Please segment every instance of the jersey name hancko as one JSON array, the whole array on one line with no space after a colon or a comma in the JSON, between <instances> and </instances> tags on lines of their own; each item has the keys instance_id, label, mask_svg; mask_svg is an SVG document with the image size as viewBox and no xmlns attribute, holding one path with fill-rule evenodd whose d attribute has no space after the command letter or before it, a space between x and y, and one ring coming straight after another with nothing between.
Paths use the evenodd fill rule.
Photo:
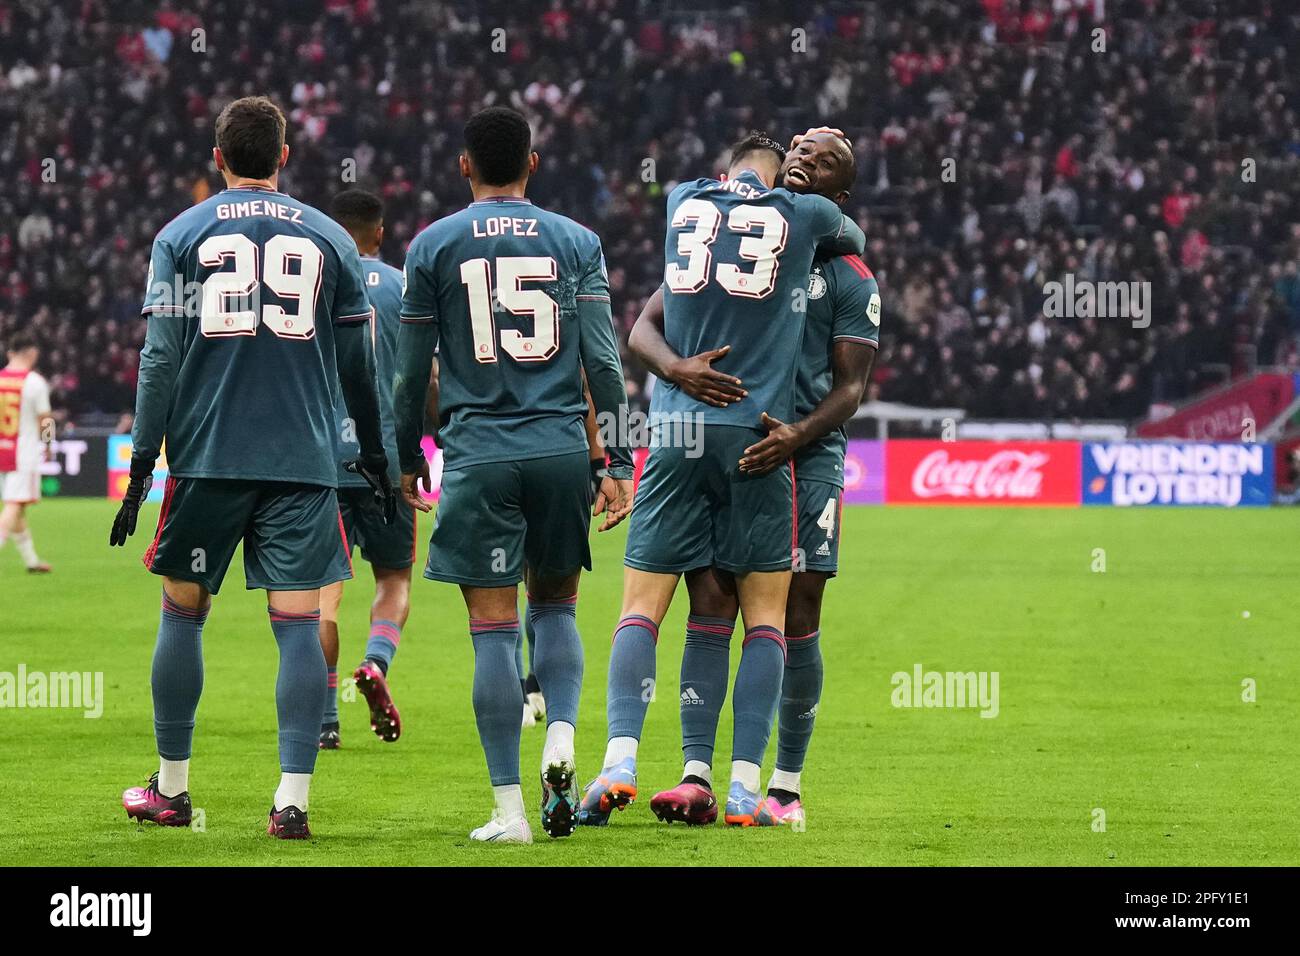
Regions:
<instances>
[{"instance_id":1,"label":"jersey name hancko","mask_svg":"<svg viewBox=\"0 0 1300 956\"><path fill-rule=\"evenodd\" d=\"M746 199L759 197L765 194L767 190L753 186L738 179L733 179L721 184L722 189L732 192Z\"/></svg>"}]
</instances>

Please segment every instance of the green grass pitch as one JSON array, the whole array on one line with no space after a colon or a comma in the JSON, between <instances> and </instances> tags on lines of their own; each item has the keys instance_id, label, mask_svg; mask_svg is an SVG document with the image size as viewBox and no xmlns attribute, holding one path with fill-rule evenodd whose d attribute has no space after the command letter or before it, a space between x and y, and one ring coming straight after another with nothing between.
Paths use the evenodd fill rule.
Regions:
<instances>
[{"instance_id":1,"label":"green grass pitch","mask_svg":"<svg viewBox=\"0 0 1300 956\"><path fill-rule=\"evenodd\" d=\"M471 651L463 605L455 587L416 580L412 614L391 674L405 735L391 746L370 734L364 702L342 705L343 750L321 755L312 792L313 841L284 844L264 836L265 816L278 777L273 690L277 660L261 594L245 592L238 558L205 629L206 689L199 711L190 789L206 823L204 832L141 827L127 820L118 794L155 770L148 672L159 606L159 583L139 565L158 511L150 506L125 552L106 547L113 503L52 499L31 513L36 542L57 573L44 578L25 575L11 547L0 551L0 671L103 671L106 703L98 720L64 709L0 709L0 862L10 864L173 865L212 864L691 864L1100 865L1296 864L1295 733L1300 724L1300 643L1297 639L1300 510L845 508L841 577L830 584L822 623L827 682L805 778L807 831L668 827L653 819L647 799L678 780L680 748L676 691L685 616L684 593L668 615L659 648L660 693L650 708L640 759L641 799L603 829L581 829L572 838L522 847L473 846L466 834L489 815L490 793L470 707ZM620 601L623 530L592 537L597 571L583 580L578 615L588 654L577 754L583 783L595 773L604 750L605 667ZM999 672L1000 713L986 720L974 709L896 709L890 676L918 664L927 670ZM359 564L342 609L343 667L352 667L363 650L370 593L367 570ZM542 729L524 731L522 759L527 800L535 804ZM724 711L714 776L728 777L730 705ZM1242 700L1248 678L1258 697Z\"/></svg>"}]
</instances>

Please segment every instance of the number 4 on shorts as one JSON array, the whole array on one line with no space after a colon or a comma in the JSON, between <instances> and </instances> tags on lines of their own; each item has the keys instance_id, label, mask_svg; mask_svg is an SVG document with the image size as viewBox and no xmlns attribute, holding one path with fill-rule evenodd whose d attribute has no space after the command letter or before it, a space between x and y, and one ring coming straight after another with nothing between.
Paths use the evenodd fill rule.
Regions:
<instances>
[{"instance_id":1,"label":"number 4 on shorts","mask_svg":"<svg viewBox=\"0 0 1300 956\"><path fill-rule=\"evenodd\" d=\"M827 501L816 523L818 527L822 528L826 533L826 537L829 539L833 537L834 533L838 502L833 495Z\"/></svg>"}]
</instances>

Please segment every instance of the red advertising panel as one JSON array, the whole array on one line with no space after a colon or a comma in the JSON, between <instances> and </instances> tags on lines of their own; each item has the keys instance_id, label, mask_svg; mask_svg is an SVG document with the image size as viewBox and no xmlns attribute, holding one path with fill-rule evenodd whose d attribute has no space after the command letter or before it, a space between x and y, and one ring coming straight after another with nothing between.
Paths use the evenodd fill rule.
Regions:
<instances>
[{"instance_id":1,"label":"red advertising panel","mask_svg":"<svg viewBox=\"0 0 1300 956\"><path fill-rule=\"evenodd\" d=\"M1254 431L1262 430L1289 406L1295 391L1294 377L1286 373L1261 373L1228 386L1194 401L1166 418L1153 422L1145 422L1137 427L1137 434L1144 438L1178 438L1202 441L1232 441L1253 440L1253 435L1245 432L1247 422L1251 422Z\"/></svg>"},{"instance_id":2,"label":"red advertising panel","mask_svg":"<svg viewBox=\"0 0 1300 956\"><path fill-rule=\"evenodd\" d=\"M1018 442L890 440L886 450L886 504L1080 505L1081 499L1081 444L1076 442Z\"/></svg>"}]
</instances>

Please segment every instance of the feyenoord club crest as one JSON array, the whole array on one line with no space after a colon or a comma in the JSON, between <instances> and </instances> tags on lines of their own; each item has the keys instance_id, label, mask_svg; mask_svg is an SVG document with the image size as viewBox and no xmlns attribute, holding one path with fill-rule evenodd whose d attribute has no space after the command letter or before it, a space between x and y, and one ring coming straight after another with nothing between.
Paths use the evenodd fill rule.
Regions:
<instances>
[{"instance_id":1,"label":"feyenoord club crest","mask_svg":"<svg viewBox=\"0 0 1300 956\"><path fill-rule=\"evenodd\" d=\"M814 272L809 275L808 293L809 299L818 299L825 295L827 288L827 283L823 276L818 272Z\"/></svg>"}]
</instances>

